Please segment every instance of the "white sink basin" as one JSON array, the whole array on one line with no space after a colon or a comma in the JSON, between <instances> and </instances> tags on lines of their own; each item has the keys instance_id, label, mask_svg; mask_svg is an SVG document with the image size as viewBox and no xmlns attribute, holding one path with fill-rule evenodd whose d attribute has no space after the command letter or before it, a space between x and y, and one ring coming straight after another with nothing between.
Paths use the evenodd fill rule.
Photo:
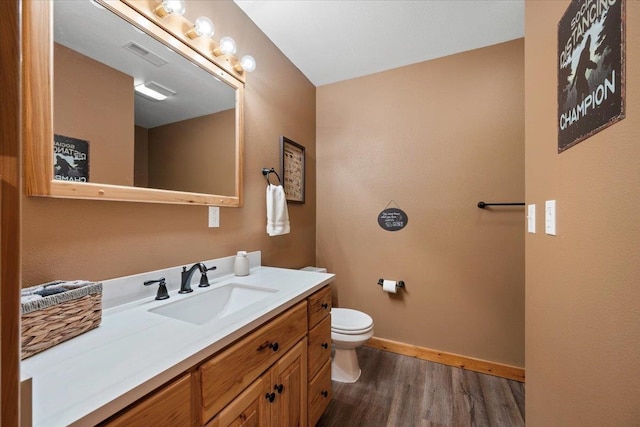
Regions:
<instances>
[{"instance_id":1,"label":"white sink basin","mask_svg":"<svg viewBox=\"0 0 640 427\"><path fill-rule=\"evenodd\" d=\"M248 307L278 292L280 290L234 283L230 283L219 288L213 289L204 293L193 295L188 298L147 310L154 313L198 325L202 325L216 319L221 319Z\"/></svg>"}]
</instances>

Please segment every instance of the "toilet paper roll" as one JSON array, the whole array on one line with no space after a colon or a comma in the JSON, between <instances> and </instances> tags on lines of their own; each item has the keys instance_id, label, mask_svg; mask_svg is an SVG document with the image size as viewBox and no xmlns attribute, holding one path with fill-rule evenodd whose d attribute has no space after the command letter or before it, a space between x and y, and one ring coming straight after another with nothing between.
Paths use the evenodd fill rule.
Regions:
<instances>
[{"instance_id":1,"label":"toilet paper roll","mask_svg":"<svg viewBox=\"0 0 640 427\"><path fill-rule=\"evenodd\" d=\"M387 279L383 280L383 291L385 292L394 293L394 295L397 291L397 282L392 280L385 280Z\"/></svg>"}]
</instances>

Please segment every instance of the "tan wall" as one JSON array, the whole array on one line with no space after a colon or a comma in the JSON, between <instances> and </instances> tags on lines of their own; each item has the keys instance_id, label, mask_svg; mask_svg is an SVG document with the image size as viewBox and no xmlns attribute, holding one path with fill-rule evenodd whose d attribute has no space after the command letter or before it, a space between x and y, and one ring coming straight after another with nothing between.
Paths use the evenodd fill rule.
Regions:
<instances>
[{"instance_id":1,"label":"tan wall","mask_svg":"<svg viewBox=\"0 0 640 427\"><path fill-rule=\"evenodd\" d=\"M122 185L133 185L134 146L134 101L133 78L92 59L56 43L54 53L54 133L89 141L89 181Z\"/></svg>"},{"instance_id":2,"label":"tan wall","mask_svg":"<svg viewBox=\"0 0 640 427\"><path fill-rule=\"evenodd\" d=\"M521 207L481 210L476 207L478 201L524 201L524 126L523 39L318 88L317 100L318 182L317 263L337 274L336 296L338 306L356 308L372 315L377 337L524 367L524 211ZM384 231L377 223L377 215L393 200L408 216L408 227L396 232ZM405 280L407 289L395 297L382 292L377 278Z\"/></svg>"},{"instance_id":3,"label":"tan wall","mask_svg":"<svg viewBox=\"0 0 640 427\"><path fill-rule=\"evenodd\" d=\"M134 142L135 146L134 153L134 185L138 187L148 187L149 176L148 145L148 129L139 126L135 126L134 136Z\"/></svg>"},{"instance_id":4,"label":"tan wall","mask_svg":"<svg viewBox=\"0 0 640 427\"><path fill-rule=\"evenodd\" d=\"M557 199L557 237L549 236L540 231L526 237L526 359L527 377L526 404L527 424L533 427L564 426L640 426L640 375L637 369L640 364L640 228L638 217L640 202L638 187L640 180L640 82L638 78L640 63L640 1L626 1L626 118L562 153L557 155L556 111L557 107L557 25L570 2L566 1L526 1L526 52L525 57L526 93L526 200L537 205L538 230L543 230L542 212L545 200Z\"/></svg>"},{"instance_id":5,"label":"tan wall","mask_svg":"<svg viewBox=\"0 0 640 427\"><path fill-rule=\"evenodd\" d=\"M215 21L217 34L231 34L239 45L239 56L250 53L257 59L258 67L247 79L245 94L245 137L244 208L221 208L221 228L207 229L207 207L71 200L25 197L23 207L23 287L55 279L86 278L96 280L117 277L217 257L232 255L238 250L261 250L264 264L287 267L301 267L315 262L315 88L258 29L232 1L187 1L187 18L193 22L200 15L210 15ZM279 136L284 134L307 147L307 204L289 206L292 233L284 236L268 237L266 231L265 194L266 184L260 168L279 165Z\"/></svg>"},{"instance_id":6,"label":"tan wall","mask_svg":"<svg viewBox=\"0 0 640 427\"><path fill-rule=\"evenodd\" d=\"M149 183L150 187L222 195L235 195L235 108L220 112L149 129Z\"/></svg>"}]
</instances>

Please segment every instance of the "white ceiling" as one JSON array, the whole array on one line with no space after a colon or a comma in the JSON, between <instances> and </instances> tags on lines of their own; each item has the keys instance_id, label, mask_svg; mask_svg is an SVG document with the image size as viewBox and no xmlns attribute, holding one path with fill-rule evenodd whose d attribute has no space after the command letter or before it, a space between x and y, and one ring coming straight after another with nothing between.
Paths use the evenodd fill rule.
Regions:
<instances>
[{"instance_id":1,"label":"white ceiling","mask_svg":"<svg viewBox=\"0 0 640 427\"><path fill-rule=\"evenodd\" d=\"M503 42L524 37L524 0L233 0L314 85L319 86ZM259 54L256 58L259 66Z\"/></svg>"}]
</instances>

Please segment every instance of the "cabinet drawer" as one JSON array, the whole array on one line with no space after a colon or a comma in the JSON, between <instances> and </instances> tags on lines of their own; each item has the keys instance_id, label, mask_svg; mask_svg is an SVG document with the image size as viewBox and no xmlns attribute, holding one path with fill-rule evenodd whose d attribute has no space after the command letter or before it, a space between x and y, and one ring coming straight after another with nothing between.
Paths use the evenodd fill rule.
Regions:
<instances>
[{"instance_id":1,"label":"cabinet drawer","mask_svg":"<svg viewBox=\"0 0 640 427\"><path fill-rule=\"evenodd\" d=\"M331 315L327 316L318 324L309 331L308 340L308 377L313 379L313 377L331 356Z\"/></svg>"},{"instance_id":2,"label":"cabinet drawer","mask_svg":"<svg viewBox=\"0 0 640 427\"><path fill-rule=\"evenodd\" d=\"M131 407L127 409L121 414L103 424L102 427L116 427L121 426L131 427L136 426L145 427L149 426L186 427L191 426L191 375L188 374L156 392L152 393Z\"/></svg>"},{"instance_id":3,"label":"cabinet drawer","mask_svg":"<svg viewBox=\"0 0 640 427\"><path fill-rule=\"evenodd\" d=\"M309 327L312 328L331 311L331 290L330 286L326 286L309 297L308 300L309 304L308 309L308 319Z\"/></svg>"},{"instance_id":4,"label":"cabinet drawer","mask_svg":"<svg viewBox=\"0 0 640 427\"><path fill-rule=\"evenodd\" d=\"M329 359L320 370L318 374L313 378L309 384L308 395L308 425L311 427L315 426L319 419L326 409L330 402L332 397L331 368L331 362Z\"/></svg>"},{"instance_id":5,"label":"cabinet drawer","mask_svg":"<svg viewBox=\"0 0 640 427\"><path fill-rule=\"evenodd\" d=\"M238 395L243 390L259 377L263 372L277 360L298 341L307 334L307 302L303 301L234 344L214 357L199 368L202 404L201 417L201 424L205 423Z\"/></svg>"}]
</instances>

